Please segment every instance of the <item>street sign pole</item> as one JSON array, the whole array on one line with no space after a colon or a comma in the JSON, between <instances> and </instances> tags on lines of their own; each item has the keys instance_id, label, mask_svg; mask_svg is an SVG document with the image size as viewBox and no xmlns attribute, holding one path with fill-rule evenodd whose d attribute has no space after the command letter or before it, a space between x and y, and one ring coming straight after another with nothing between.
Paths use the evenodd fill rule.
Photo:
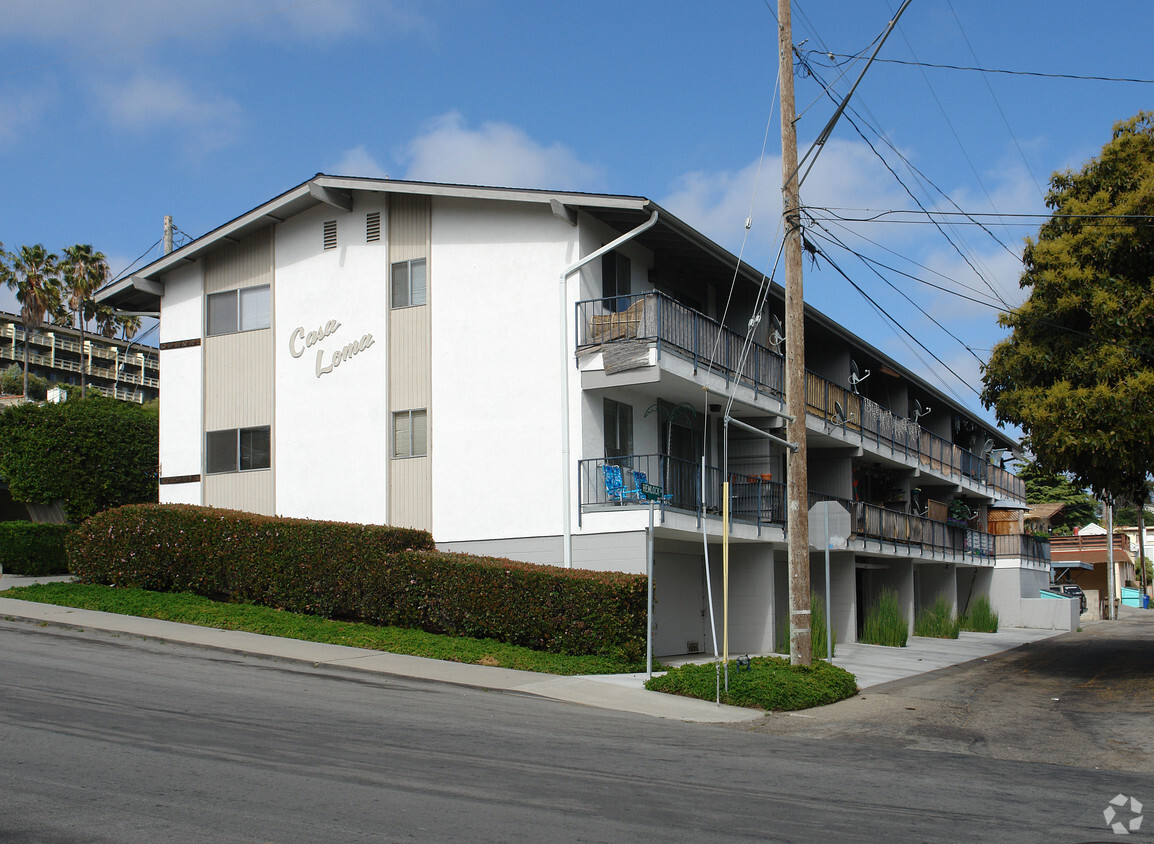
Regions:
<instances>
[{"instance_id":1,"label":"street sign pole","mask_svg":"<svg viewBox=\"0 0 1154 844\"><path fill-rule=\"evenodd\" d=\"M649 497L649 524L647 534L647 610L646 653L647 677L652 680L653 666L653 580L654 558L654 499Z\"/></svg>"}]
</instances>

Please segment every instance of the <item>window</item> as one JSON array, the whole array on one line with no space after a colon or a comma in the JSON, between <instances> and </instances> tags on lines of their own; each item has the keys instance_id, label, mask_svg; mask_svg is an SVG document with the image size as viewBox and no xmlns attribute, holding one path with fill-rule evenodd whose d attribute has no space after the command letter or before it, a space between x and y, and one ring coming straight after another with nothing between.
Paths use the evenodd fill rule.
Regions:
<instances>
[{"instance_id":1,"label":"window","mask_svg":"<svg viewBox=\"0 0 1154 844\"><path fill-rule=\"evenodd\" d=\"M271 447L270 426L213 431L206 433L206 473L217 474L240 471L267 469L271 467Z\"/></svg>"},{"instance_id":2,"label":"window","mask_svg":"<svg viewBox=\"0 0 1154 844\"><path fill-rule=\"evenodd\" d=\"M393 458L421 457L427 455L427 412L423 409L396 412L393 416Z\"/></svg>"},{"instance_id":3,"label":"window","mask_svg":"<svg viewBox=\"0 0 1154 844\"><path fill-rule=\"evenodd\" d=\"M605 454L607 459L611 462L619 462L620 458L630 457L633 453L633 410L631 406L606 398L604 404Z\"/></svg>"},{"instance_id":4,"label":"window","mask_svg":"<svg viewBox=\"0 0 1154 844\"><path fill-rule=\"evenodd\" d=\"M607 311L612 312L622 311L629 307L631 265L628 257L618 252L609 252L602 256L602 287L603 303Z\"/></svg>"},{"instance_id":5,"label":"window","mask_svg":"<svg viewBox=\"0 0 1154 844\"><path fill-rule=\"evenodd\" d=\"M414 259L391 264L392 308L396 309L426 304L427 285L426 280L426 259Z\"/></svg>"},{"instance_id":6,"label":"window","mask_svg":"<svg viewBox=\"0 0 1154 844\"><path fill-rule=\"evenodd\" d=\"M242 289L210 294L207 298L207 333L211 336L268 328L271 324L271 298L269 285L261 285Z\"/></svg>"}]
</instances>

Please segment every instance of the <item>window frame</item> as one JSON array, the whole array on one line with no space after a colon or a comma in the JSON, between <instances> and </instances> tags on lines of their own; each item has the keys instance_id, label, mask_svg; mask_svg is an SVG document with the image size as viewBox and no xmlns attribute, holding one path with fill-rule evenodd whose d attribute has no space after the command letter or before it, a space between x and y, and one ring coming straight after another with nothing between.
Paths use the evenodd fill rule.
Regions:
<instances>
[{"instance_id":1,"label":"window frame","mask_svg":"<svg viewBox=\"0 0 1154 844\"><path fill-rule=\"evenodd\" d=\"M408 459L428 457L428 415L427 408L414 408L409 410L394 411L392 415L392 438L391 459ZM423 450L419 453L414 453L414 419L420 419L423 432ZM405 451L401 454L399 447L402 441L402 432L399 427L400 420L407 420L407 425L403 434L405 442Z\"/></svg>"},{"instance_id":2,"label":"window frame","mask_svg":"<svg viewBox=\"0 0 1154 844\"><path fill-rule=\"evenodd\" d=\"M631 258L616 250L602 255L602 302L607 312L616 313L627 309L631 302Z\"/></svg>"},{"instance_id":3,"label":"window frame","mask_svg":"<svg viewBox=\"0 0 1154 844\"><path fill-rule=\"evenodd\" d=\"M390 265L390 277L389 281L390 293L390 310L396 310L427 305L428 299L428 267L427 258L422 257L393 262ZM413 268L417 265L421 265L424 275L424 282L421 292L421 302L414 301L413 288ZM398 280L397 272L399 267L405 267L404 303L398 304L397 286Z\"/></svg>"},{"instance_id":4,"label":"window frame","mask_svg":"<svg viewBox=\"0 0 1154 844\"><path fill-rule=\"evenodd\" d=\"M633 406L605 396L603 400L604 444L606 462L622 464L620 462L632 456L634 448ZM623 449L621 442L623 433L627 441Z\"/></svg>"},{"instance_id":5,"label":"window frame","mask_svg":"<svg viewBox=\"0 0 1154 844\"><path fill-rule=\"evenodd\" d=\"M270 470L271 466L272 450L271 425L240 428L220 429L205 432L205 447L204 462L206 475L217 475ZM246 448L248 452L250 461L253 453L252 435L264 436L267 446L262 453L259 449L255 454L263 456L264 465L254 465L244 466ZM224 455L214 455L214 448L230 447L231 453L228 461L220 459ZM220 468L225 462L229 463L229 468ZM249 435L249 443L245 443L245 434Z\"/></svg>"},{"instance_id":6,"label":"window frame","mask_svg":"<svg viewBox=\"0 0 1154 844\"><path fill-rule=\"evenodd\" d=\"M205 335L209 337L221 336L271 328L272 306L270 284L260 284L207 294L205 298ZM243 306L246 299L253 301L252 297L260 291L265 291L261 301L266 305L264 319L261 324L244 327L246 310ZM228 327L223 330L213 324L213 302L220 303L231 299L231 310Z\"/></svg>"}]
</instances>

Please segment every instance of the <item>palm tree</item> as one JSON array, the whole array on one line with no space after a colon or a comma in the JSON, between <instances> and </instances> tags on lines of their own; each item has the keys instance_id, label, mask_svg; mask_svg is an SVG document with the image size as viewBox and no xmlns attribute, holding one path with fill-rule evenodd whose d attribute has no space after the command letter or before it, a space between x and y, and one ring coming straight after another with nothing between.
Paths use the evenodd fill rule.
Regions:
<instances>
[{"instance_id":1,"label":"palm tree","mask_svg":"<svg viewBox=\"0 0 1154 844\"><path fill-rule=\"evenodd\" d=\"M28 398L29 333L42 325L46 313L55 313L59 308L60 292L56 254L47 251L40 243L33 246L23 245L18 253L11 253L11 269L5 279L8 286L16 291L16 297L21 306L21 320L24 327L24 397Z\"/></svg>"},{"instance_id":2,"label":"palm tree","mask_svg":"<svg viewBox=\"0 0 1154 844\"><path fill-rule=\"evenodd\" d=\"M80 332L81 366L81 397L86 395L86 373L90 361L85 359L85 325L94 316L96 307L92 297L96 290L103 286L109 278L110 272L105 256L100 252L94 252L90 244L78 244L66 248L64 261L61 266L68 309L75 318Z\"/></svg>"}]
</instances>

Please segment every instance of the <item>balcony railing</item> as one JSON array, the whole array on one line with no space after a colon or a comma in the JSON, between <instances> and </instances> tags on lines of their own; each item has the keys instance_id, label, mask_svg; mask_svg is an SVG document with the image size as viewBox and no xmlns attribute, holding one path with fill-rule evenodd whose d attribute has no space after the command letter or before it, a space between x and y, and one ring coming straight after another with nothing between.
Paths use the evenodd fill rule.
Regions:
<instances>
[{"instance_id":1,"label":"balcony railing","mask_svg":"<svg viewBox=\"0 0 1154 844\"><path fill-rule=\"evenodd\" d=\"M784 358L763 346L753 344L744 365L738 370L744 336L658 292L578 302L576 306L576 336L579 349L614 342L645 340L655 342L659 356L664 350L671 350L692 361L694 368L709 368L723 377L728 385L735 380L752 389L756 395L766 394L781 399L784 395Z\"/></svg>"},{"instance_id":2,"label":"balcony railing","mask_svg":"<svg viewBox=\"0 0 1154 844\"><path fill-rule=\"evenodd\" d=\"M760 395L784 398L784 359L781 354L753 343L743 367L737 372L744 336L658 292L582 301L576 304L576 333L578 349L613 343L639 340L653 342L659 355L668 349L692 361L694 368L707 367L724 377L727 385L736 380ZM1025 500L1024 481L991 462L922 428L911 420L896 415L880 405L809 370L806 374L807 412L839 427L843 432L891 453L915 459L923 468L951 479L969 478L977 484L990 486L1001 497Z\"/></svg>"},{"instance_id":3,"label":"balcony railing","mask_svg":"<svg viewBox=\"0 0 1154 844\"><path fill-rule=\"evenodd\" d=\"M808 499L811 507L819 501L834 501L841 504L851 515L852 538L863 541L868 551L870 541L876 542L880 550L884 543L920 550L922 556L961 555L977 558L992 558L995 553L993 537L987 533L857 501L811 492Z\"/></svg>"},{"instance_id":4,"label":"balcony railing","mask_svg":"<svg viewBox=\"0 0 1154 844\"><path fill-rule=\"evenodd\" d=\"M996 557L1012 558L1016 557L1028 561L1038 563L1050 563L1050 540L1026 535L995 535L994 552Z\"/></svg>"},{"instance_id":5,"label":"balcony railing","mask_svg":"<svg viewBox=\"0 0 1154 844\"><path fill-rule=\"evenodd\" d=\"M705 466L704 505L702 495L702 465L661 454L646 454L607 459L591 459L579 461L580 502L582 510L589 506L608 505L617 506L646 505L646 500L638 493L637 472L643 473L647 482L661 487L667 498L657 503L663 512L666 507L698 513L699 521L702 512L719 516L722 508L724 473L719 467ZM760 477L730 472L730 512L733 519L754 524L759 528L771 525L783 526L785 519L785 485ZM621 466L626 494L624 498L611 498L604 479L603 468L607 464Z\"/></svg>"}]
</instances>

